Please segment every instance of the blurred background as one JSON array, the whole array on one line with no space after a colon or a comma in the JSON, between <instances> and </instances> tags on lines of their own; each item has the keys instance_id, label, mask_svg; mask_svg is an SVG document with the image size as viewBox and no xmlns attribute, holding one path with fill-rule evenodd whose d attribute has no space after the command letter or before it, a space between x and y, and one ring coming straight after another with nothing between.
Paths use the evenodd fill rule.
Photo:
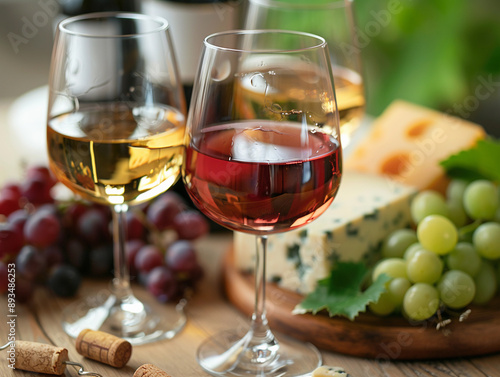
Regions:
<instances>
[{"instance_id":1,"label":"blurred background","mask_svg":"<svg viewBox=\"0 0 500 377\"><path fill-rule=\"evenodd\" d=\"M363 61L364 77L367 100L367 114L378 116L393 99L400 98L480 123L493 135L500 136L500 0L354 0L357 40ZM87 11L90 7L98 10L116 7L147 12L163 7L164 17L183 24L173 25L172 32L176 38L185 38L176 47L181 69L196 65L201 39L193 31L208 32L213 29L235 28L240 26L246 10L246 0L225 1L201 0L178 1L164 0L0 0L0 103L5 107L20 96L47 83L54 28L58 20L69 15ZM25 108L26 116L36 117L39 111L34 108L41 105L33 102L33 109ZM188 93L193 75L189 72L182 73ZM196 39L193 45L184 41L190 38ZM200 17L206 22L200 26Z\"/></svg>"}]
</instances>

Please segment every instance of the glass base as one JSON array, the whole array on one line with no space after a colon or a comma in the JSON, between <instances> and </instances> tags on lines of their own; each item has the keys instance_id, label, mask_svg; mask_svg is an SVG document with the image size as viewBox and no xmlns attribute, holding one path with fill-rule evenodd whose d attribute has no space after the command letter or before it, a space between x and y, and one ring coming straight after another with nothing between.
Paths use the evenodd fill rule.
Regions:
<instances>
[{"instance_id":1,"label":"glass base","mask_svg":"<svg viewBox=\"0 0 500 377\"><path fill-rule=\"evenodd\" d=\"M249 343L253 340L251 331L243 336L233 331L227 331L215 335L202 343L197 352L197 361L206 372L216 376L264 376L268 377L277 376L287 377L308 375L322 363L321 353L311 344L302 342L282 336L275 343L271 348L262 349Z\"/></svg>"},{"instance_id":2,"label":"glass base","mask_svg":"<svg viewBox=\"0 0 500 377\"><path fill-rule=\"evenodd\" d=\"M170 339L183 329L187 319L184 310L186 300L182 300L176 305L162 305L161 314L152 312L149 306L144 304L132 295L120 301L114 294L106 297L90 297L67 306L62 313L62 322L64 331L75 339L83 329L100 330L124 339L135 345L143 344L165 339Z\"/></svg>"}]
</instances>

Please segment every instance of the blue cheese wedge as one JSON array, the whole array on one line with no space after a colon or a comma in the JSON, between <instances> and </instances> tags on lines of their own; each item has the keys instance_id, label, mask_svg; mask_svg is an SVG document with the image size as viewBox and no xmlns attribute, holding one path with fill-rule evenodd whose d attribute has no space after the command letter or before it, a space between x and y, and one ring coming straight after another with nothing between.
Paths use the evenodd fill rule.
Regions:
<instances>
[{"instance_id":1,"label":"blue cheese wedge","mask_svg":"<svg viewBox=\"0 0 500 377\"><path fill-rule=\"evenodd\" d=\"M396 182L385 177L351 171L346 171L343 175L339 193L330 207L323 215L308 225L285 233L270 235L268 239L267 278L282 287L303 294L313 291L318 280L327 277L334 261L365 261L369 263L375 259L380 245L384 238L394 230L408 226L411 220L410 211L410 200L416 193L416 189ZM235 262L237 268L248 271L253 269L255 257L255 236L236 232L234 238Z\"/></svg>"},{"instance_id":2,"label":"blue cheese wedge","mask_svg":"<svg viewBox=\"0 0 500 377\"><path fill-rule=\"evenodd\" d=\"M350 377L350 375L341 367L323 365L317 368L312 372L311 377Z\"/></svg>"}]
</instances>

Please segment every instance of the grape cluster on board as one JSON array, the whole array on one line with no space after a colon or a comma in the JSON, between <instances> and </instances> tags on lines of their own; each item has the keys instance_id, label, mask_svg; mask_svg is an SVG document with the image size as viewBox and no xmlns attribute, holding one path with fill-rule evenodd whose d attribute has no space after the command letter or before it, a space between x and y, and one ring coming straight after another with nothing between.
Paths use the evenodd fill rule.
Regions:
<instances>
[{"instance_id":1,"label":"grape cluster on board","mask_svg":"<svg viewBox=\"0 0 500 377\"><path fill-rule=\"evenodd\" d=\"M53 195L57 182L45 166L35 166L27 169L23 182L8 183L0 188L0 294L7 291L7 265L15 262L16 284L16 299L23 303L31 297L37 286L46 285L57 295L66 297L74 295L80 286L82 276L102 277L111 275L113 270L113 250L111 230L111 213L108 207L86 202L73 198L69 200L56 200ZM180 298L204 273L198 262L193 241L207 233L209 229L208 222L199 212L189 209L179 195L173 192L167 192L146 205L136 207L129 211L126 221L127 231L126 254L132 278L144 285L161 303Z\"/></svg>"},{"instance_id":2,"label":"grape cluster on board","mask_svg":"<svg viewBox=\"0 0 500 377\"><path fill-rule=\"evenodd\" d=\"M487 180L477 180L469 183L461 180L452 180L447 189L446 196L431 190L422 191L415 196L411 204L411 215L416 228L396 230L386 238L381 248L382 258L374 268L371 278L375 280L380 274L385 273L391 278L383 294L378 301L369 305L370 311L383 317L399 311L411 321L426 320L434 316L439 311L452 311L465 310L470 304L485 305L495 296L500 284L500 192L496 184Z\"/></svg>"}]
</instances>

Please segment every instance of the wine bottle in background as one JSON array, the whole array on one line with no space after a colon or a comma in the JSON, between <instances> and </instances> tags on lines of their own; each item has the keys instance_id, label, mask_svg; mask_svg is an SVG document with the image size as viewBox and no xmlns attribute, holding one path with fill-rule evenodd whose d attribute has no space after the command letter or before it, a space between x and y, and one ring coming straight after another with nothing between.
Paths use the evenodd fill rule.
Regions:
<instances>
[{"instance_id":1,"label":"wine bottle in background","mask_svg":"<svg viewBox=\"0 0 500 377\"><path fill-rule=\"evenodd\" d=\"M73 16L81 14L94 12L113 11L141 12L141 0L60 0L60 5L61 13L66 16Z\"/></svg>"},{"instance_id":2,"label":"wine bottle in background","mask_svg":"<svg viewBox=\"0 0 500 377\"><path fill-rule=\"evenodd\" d=\"M204 38L213 33L235 29L240 25L240 10L242 1L238 0L229 1L225 0L142 0L142 11L146 14L164 17L169 23L176 57L188 107L191 97L193 84Z\"/></svg>"}]
</instances>

